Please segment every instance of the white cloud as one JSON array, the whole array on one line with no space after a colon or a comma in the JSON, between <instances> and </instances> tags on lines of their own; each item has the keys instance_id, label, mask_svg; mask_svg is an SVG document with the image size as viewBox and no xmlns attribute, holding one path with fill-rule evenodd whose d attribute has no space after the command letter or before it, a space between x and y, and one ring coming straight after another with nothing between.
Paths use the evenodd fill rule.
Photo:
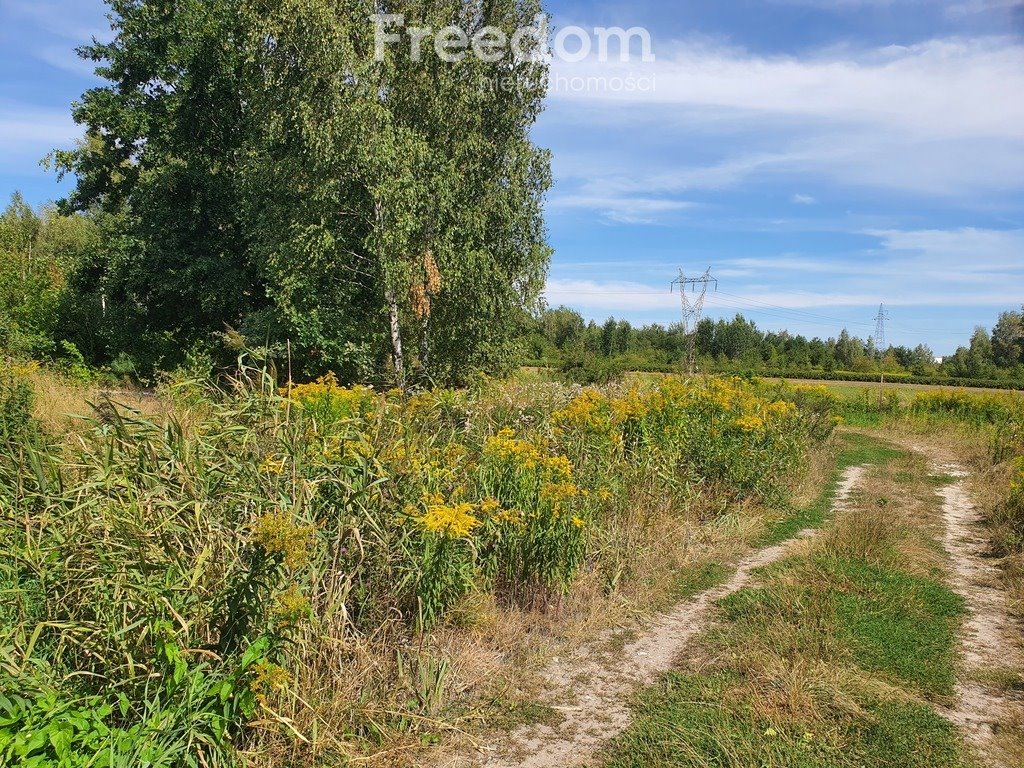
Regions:
<instances>
[{"instance_id":1,"label":"white cloud","mask_svg":"<svg viewBox=\"0 0 1024 768\"><path fill-rule=\"evenodd\" d=\"M654 198L634 196L618 196L611 194L605 196L595 195L557 195L549 201L549 209L583 209L595 211L611 221L626 224L652 224L657 222L663 215L682 211L694 207L694 203L666 198Z\"/></svg>"},{"instance_id":2,"label":"white cloud","mask_svg":"<svg viewBox=\"0 0 1024 768\"><path fill-rule=\"evenodd\" d=\"M912 277L919 277L923 273L933 280L943 279L948 282L973 282L986 283L993 286L1010 284L1024 298L1024 230L996 230L973 228L964 228L956 230L876 231L868 233L879 238L886 253L891 255L896 263L912 272Z\"/></svg>"},{"instance_id":3,"label":"white cloud","mask_svg":"<svg viewBox=\"0 0 1024 768\"><path fill-rule=\"evenodd\" d=\"M59 147L70 147L83 131L71 119L69 110L61 111L41 110L37 108L9 102L0 104L0 145L4 146L3 158L0 162L0 170L7 172L23 172L26 166L36 163L52 150Z\"/></svg>"},{"instance_id":4,"label":"white cloud","mask_svg":"<svg viewBox=\"0 0 1024 768\"><path fill-rule=\"evenodd\" d=\"M70 46L45 46L34 51L34 56L41 61L53 67L77 76L88 77L93 77L95 73L96 63L81 59Z\"/></svg>"},{"instance_id":5,"label":"white cloud","mask_svg":"<svg viewBox=\"0 0 1024 768\"><path fill-rule=\"evenodd\" d=\"M657 78L653 93L553 93L554 125L593 125L596 111L605 131L644 132L649 142L674 127L673 143L728 144L717 161L631 164L618 172L594 172L590 169L615 167L613 162L574 162L583 195L636 194L669 196L693 189L725 189L752 178L791 177L823 179L843 184L970 199L1024 188L1024 47L1010 38L950 39L852 52L832 50L807 57L761 56L702 42L659 52L659 61L650 65L588 62L554 65L564 76L605 77L645 68Z\"/></svg>"},{"instance_id":6,"label":"white cloud","mask_svg":"<svg viewBox=\"0 0 1024 768\"><path fill-rule=\"evenodd\" d=\"M53 112L28 109L9 104L4 106L4 116L0 118L0 143L5 144L5 149L10 150L22 144L44 142L63 142L71 140L81 132L67 112Z\"/></svg>"},{"instance_id":7,"label":"white cloud","mask_svg":"<svg viewBox=\"0 0 1024 768\"><path fill-rule=\"evenodd\" d=\"M803 205L813 205L817 202L814 197L806 194L797 193L792 196L791 200L794 204Z\"/></svg>"},{"instance_id":8,"label":"white cloud","mask_svg":"<svg viewBox=\"0 0 1024 768\"><path fill-rule=\"evenodd\" d=\"M655 75L657 85L651 92L629 91L555 92L552 97L559 100L602 100L639 105L711 108L744 112L748 119L755 115L879 127L924 139L978 137L1024 139L1024 66L1024 48L1006 37L970 40L942 39L911 46L893 46L847 54L828 52L809 58L759 56L734 50L678 43L671 51L658 50L658 61L652 64L586 61L577 64L555 63L554 70L557 76L603 78L639 71Z\"/></svg>"},{"instance_id":9,"label":"white cloud","mask_svg":"<svg viewBox=\"0 0 1024 768\"><path fill-rule=\"evenodd\" d=\"M545 298L550 306L566 305L608 315L642 311L674 310L679 308L679 297L670 293L668 281L663 287L659 287L630 281L565 279L550 278L547 283Z\"/></svg>"},{"instance_id":10,"label":"white cloud","mask_svg":"<svg viewBox=\"0 0 1024 768\"><path fill-rule=\"evenodd\" d=\"M1024 230L993 230L965 228L954 230L888 230L863 233L878 239L878 246L844 256L824 258L795 255L720 260L711 271L723 281L720 292L708 294L707 308L727 314L735 311L773 315L776 326L834 319L833 307L842 307L850 325L857 325L850 308L863 308L863 314L882 301L893 307L973 306L1003 309L1021 304L1024 285ZM675 264L663 263L664 285L617 279L612 274L635 270L629 263L605 264L602 276L583 279L551 278L546 293L550 305L566 304L594 317L645 312L667 312L678 308L678 297L669 292L668 281ZM809 292L803 288L831 284L836 287ZM603 266L595 264L592 273ZM823 281L825 274L834 280Z\"/></svg>"},{"instance_id":11,"label":"white cloud","mask_svg":"<svg viewBox=\"0 0 1024 768\"><path fill-rule=\"evenodd\" d=\"M945 15L951 19L961 19L965 17L998 11L1005 11L1013 9L1024 9L1024 2L1020 0L967 0L963 2L959 2L948 5L945 10Z\"/></svg>"}]
</instances>

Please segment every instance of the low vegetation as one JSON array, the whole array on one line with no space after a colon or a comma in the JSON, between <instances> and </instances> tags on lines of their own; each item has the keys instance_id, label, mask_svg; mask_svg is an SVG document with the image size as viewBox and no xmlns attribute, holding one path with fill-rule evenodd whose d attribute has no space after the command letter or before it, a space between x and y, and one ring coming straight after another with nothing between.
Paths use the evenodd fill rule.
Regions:
<instances>
[{"instance_id":1,"label":"low vegetation","mask_svg":"<svg viewBox=\"0 0 1024 768\"><path fill-rule=\"evenodd\" d=\"M940 549L935 539L938 501L922 459L858 440L857 458L882 461L872 472L866 487L807 550L763 571L758 585L741 591L720 602L720 623L702 640L703 653L640 697L636 724L610 750L608 766L727 766L740 765L861 766L971 766L957 730L932 707L951 701L958 644L955 635L964 611L963 601L943 584ZM905 497L922 499L915 506L898 508L891 504L898 476L916 478Z\"/></svg>"},{"instance_id":2,"label":"low vegetation","mask_svg":"<svg viewBox=\"0 0 1024 768\"><path fill-rule=\"evenodd\" d=\"M330 377L313 384L278 387L263 368L241 367L230 380L177 380L161 395L172 415L148 417L101 396L90 419L58 435L43 428L33 414L32 369L26 366L0 377L0 532L2 536L0 639L0 755L19 764L207 766L282 760L330 764L435 739L482 687L460 679L436 638L470 634L491 610L543 616L574 600L608 600L644 584L651 571L637 552L669 552L657 567L677 566L696 525L710 531L722 516L750 516L755 531L759 507L782 504L814 445L827 437L835 423L825 411L797 408L798 397L768 397L740 380L664 380L655 386L601 390L483 382L471 391L435 390L414 395L341 387ZM686 577L667 573L667 591Z\"/></svg>"}]
</instances>

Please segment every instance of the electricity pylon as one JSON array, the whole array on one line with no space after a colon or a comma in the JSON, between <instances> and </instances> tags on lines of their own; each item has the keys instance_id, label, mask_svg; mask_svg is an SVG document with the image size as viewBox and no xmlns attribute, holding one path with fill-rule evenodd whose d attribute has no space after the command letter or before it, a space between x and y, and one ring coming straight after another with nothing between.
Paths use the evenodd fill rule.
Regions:
<instances>
[{"instance_id":1,"label":"electricity pylon","mask_svg":"<svg viewBox=\"0 0 1024 768\"><path fill-rule=\"evenodd\" d=\"M876 348L880 354L884 355L887 350L885 334L885 323L889 318L883 304L881 303L878 314L875 319L876 323L875 340Z\"/></svg>"},{"instance_id":2,"label":"electricity pylon","mask_svg":"<svg viewBox=\"0 0 1024 768\"><path fill-rule=\"evenodd\" d=\"M680 291L683 325L687 348L687 370L690 375L695 374L696 362L696 341L697 329L700 322L709 285L713 284L716 292L718 288L718 280L711 275L711 267L699 278L687 278L683 270L679 270L679 277L670 285L673 292L678 284Z\"/></svg>"}]
</instances>

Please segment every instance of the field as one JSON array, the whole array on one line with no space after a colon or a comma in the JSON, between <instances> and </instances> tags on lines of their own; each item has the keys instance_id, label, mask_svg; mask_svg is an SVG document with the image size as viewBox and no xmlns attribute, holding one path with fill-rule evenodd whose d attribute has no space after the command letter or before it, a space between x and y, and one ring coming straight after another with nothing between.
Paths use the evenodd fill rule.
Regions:
<instances>
[{"instance_id":1,"label":"field","mask_svg":"<svg viewBox=\"0 0 1024 768\"><path fill-rule=\"evenodd\" d=\"M976 765L1014 765L1021 755L1019 633L976 648L971 622L1014 627L1024 609L1024 477L1021 400L1013 395L931 391L885 395L879 408L849 387L713 378L644 377L593 389L561 385L535 373L509 380L480 380L468 389L403 392L341 387L333 378L293 385L252 364L219 379L170 377L155 392L103 391L23 363L0 375L0 682L0 763L38 766L531 765ZM1001 578L983 588L951 565L974 562L982 554L958 548L980 536L1001 560ZM979 720L999 725L991 737L957 725Z\"/></svg>"},{"instance_id":2,"label":"field","mask_svg":"<svg viewBox=\"0 0 1024 768\"><path fill-rule=\"evenodd\" d=\"M872 391L897 392L905 401L911 399L914 394L922 392L947 391L993 394L1007 394L1006 390L988 388L945 386L934 384L909 384L889 381L883 382L847 382L823 381L807 379L786 379L787 382L795 386L807 386L824 385L841 397L848 399L852 399L861 395L864 390Z\"/></svg>"}]
</instances>

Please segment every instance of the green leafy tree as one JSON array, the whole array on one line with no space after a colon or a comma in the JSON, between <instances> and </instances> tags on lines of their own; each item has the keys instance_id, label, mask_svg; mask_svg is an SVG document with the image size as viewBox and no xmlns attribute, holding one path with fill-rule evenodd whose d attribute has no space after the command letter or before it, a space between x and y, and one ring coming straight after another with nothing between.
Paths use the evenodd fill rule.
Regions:
<instances>
[{"instance_id":1,"label":"green leafy tree","mask_svg":"<svg viewBox=\"0 0 1024 768\"><path fill-rule=\"evenodd\" d=\"M292 340L299 366L311 373L334 369L353 379L373 376L389 358L393 378L402 383L411 369L428 378L459 381L471 368L494 368L509 357L526 317L538 302L549 258L540 206L550 180L549 157L529 139L546 89L546 66L530 57L466 57L453 65L424 44L422 61L414 61L409 46L392 46L378 62L372 13L403 13L409 25L458 26L472 35L485 25L501 27L509 37L541 10L534 0L495 0L482 12L476 2L385 2L309 0L110 0L114 40L81 49L109 83L86 92L74 115L88 129L89 141L72 153L57 153L58 168L79 178L68 206L84 210L98 206L121 218L125 242L90 273L144 348L173 350L205 342L228 325L273 348Z\"/></svg>"},{"instance_id":2,"label":"green leafy tree","mask_svg":"<svg viewBox=\"0 0 1024 768\"><path fill-rule=\"evenodd\" d=\"M78 51L83 58L93 61L107 84L90 89L74 107L73 118L87 129L88 139L75 151L54 153L58 169L76 174L77 187L65 203L74 210L100 209L119 217L115 242L105 260L91 266L92 285L81 286L104 294L109 311L118 317L137 351L155 363L170 364L194 343L208 341L213 333L241 324L247 315L267 304L260 266L251 262L248 231L241 217L239 159L246 149L248 134L241 79L245 52L241 48L235 0L183 0L173 3L150 0L109 0L113 37L109 43L94 42Z\"/></svg>"},{"instance_id":3,"label":"green leafy tree","mask_svg":"<svg viewBox=\"0 0 1024 768\"><path fill-rule=\"evenodd\" d=\"M67 288L67 277L98 248L99 232L94 220L81 216L62 216L51 205L37 212L16 192L0 218L0 348L10 354L43 358L61 357L66 349L59 344L68 323L62 322L69 295Z\"/></svg>"},{"instance_id":4,"label":"green leafy tree","mask_svg":"<svg viewBox=\"0 0 1024 768\"><path fill-rule=\"evenodd\" d=\"M1006 312L1001 314L997 323L993 329L991 338L994 361L1001 368L1008 369L1024 365L1024 309L1020 312Z\"/></svg>"},{"instance_id":5,"label":"green leafy tree","mask_svg":"<svg viewBox=\"0 0 1024 768\"><path fill-rule=\"evenodd\" d=\"M541 210L542 197L550 182L549 155L532 144L529 132L539 113L546 87L546 66L508 54L493 62L468 54L458 63L443 61L429 41L422 43L418 62L410 45L389 46L382 60L375 58L375 27L368 21L370 13L402 13L407 24L438 29L454 24L472 36L485 25L499 27L510 37L540 10L536 2L505 0L489 3L483 14L475 2L344 3L251 1L244 4L258 88L248 96L262 130L246 170L250 218L259 210L267 223L256 245L273 271L269 284L276 306L320 348L342 338L358 360L371 361L386 353L397 381L412 370L427 378L458 382L473 368L499 369L524 330L528 312L537 307L549 257Z\"/></svg>"}]
</instances>

